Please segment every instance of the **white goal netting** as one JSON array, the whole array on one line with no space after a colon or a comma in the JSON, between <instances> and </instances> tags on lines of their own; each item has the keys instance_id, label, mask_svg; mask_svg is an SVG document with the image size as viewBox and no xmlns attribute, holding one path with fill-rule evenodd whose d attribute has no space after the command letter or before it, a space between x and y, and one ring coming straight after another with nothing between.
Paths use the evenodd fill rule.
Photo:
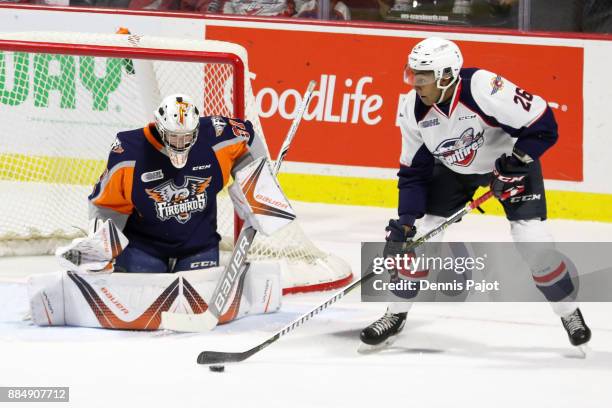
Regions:
<instances>
[{"instance_id":1,"label":"white goal netting","mask_svg":"<svg viewBox=\"0 0 612 408\"><path fill-rule=\"evenodd\" d=\"M215 41L193 40L114 34L109 35L37 32L0 34L0 119L4 129L0 134L0 255L48 253L59 244L83 234L87 224L87 196L103 170L110 146L117 132L142 127L153 119L152 111L166 94L181 92L191 95L206 116L216 114L249 119L265 141L251 87L246 50L235 44ZM277 259L282 262L284 286L287 290L313 290L338 286L350 279L350 268L344 261L319 249L306 237L296 222L271 237L257 237L250 253L251 259ZM234 235L232 206L226 194L222 193L219 202L219 231L224 238L222 249L231 249Z\"/></svg>"}]
</instances>

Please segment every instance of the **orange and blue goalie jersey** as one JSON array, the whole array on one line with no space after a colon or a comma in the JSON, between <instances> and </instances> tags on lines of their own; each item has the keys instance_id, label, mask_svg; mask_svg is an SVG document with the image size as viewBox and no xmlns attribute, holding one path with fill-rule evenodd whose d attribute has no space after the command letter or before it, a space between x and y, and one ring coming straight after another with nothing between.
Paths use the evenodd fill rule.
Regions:
<instances>
[{"instance_id":1,"label":"orange and blue goalie jersey","mask_svg":"<svg viewBox=\"0 0 612 408\"><path fill-rule=\"evenodd\" d=\"M158 257L180 257L217 247L221 237L217 232L217 195L228 182L232 168L248 151L255 137L252 125L249 121L214 116L200 118L199 132L197 140L189 152L186 165L180 169L173 167L154 124L139 129L118 133L115 141L111 147L106 169L89 197L90 217L112 218L130 240L130 245Z\"/></svg>"}]
</instances>

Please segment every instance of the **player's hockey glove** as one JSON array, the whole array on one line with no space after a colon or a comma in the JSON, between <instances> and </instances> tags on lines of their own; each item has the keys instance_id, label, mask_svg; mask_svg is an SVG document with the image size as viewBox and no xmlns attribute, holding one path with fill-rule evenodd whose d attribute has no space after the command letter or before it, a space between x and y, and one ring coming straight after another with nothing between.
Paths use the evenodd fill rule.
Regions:
<instances>
[{"instance_id":1,"label":"player's hockey glove","mask_svg":"<svg viewBox=\"0 0 612 408\"><path fill-rule=\"evenodd\" d=\"M388 225L385 229L386 233L386 243L383 252L383 258L394 257L406 253L406 249L416 234L416 226L407 226L402 224L396 219L390 219ZM397 270L390 271L392 278L397 278ZM409 252L413 254L415 252L411 251Z\"/></svg>"},{"instance_id":2,"label":"player's hockey glove","mask_svg":"<svg viewBox=\"0 0 612 408\"><path fill-rule=\"evenodd\" d=\"M416 235L416 227L400 224L399 220L395 219L390 219L388 225L385 229L386 233L386 243L383 255L390 255L392 256L405 250L408 243L412 242L412 238Z\"/></svg>"},{"instance_id":3,"label":"player's hockey glove","mask_svg":"<svg viewBox=\"0 0 612 408\"><path fill-rule=\"evenodd\" d=\"M522 162L514 156L508 156L504 153L501 157L496 160L490 187L493 193L498 199L503 200L507 198L521 194L525 189L525 182L529 169L529 165Z\"/></svg>"}]
</instances>

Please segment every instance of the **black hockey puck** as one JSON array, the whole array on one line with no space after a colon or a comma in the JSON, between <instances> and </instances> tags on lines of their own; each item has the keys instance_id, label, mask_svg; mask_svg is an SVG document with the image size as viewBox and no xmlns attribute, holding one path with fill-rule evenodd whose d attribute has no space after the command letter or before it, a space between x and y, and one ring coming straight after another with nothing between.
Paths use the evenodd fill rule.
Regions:
<instances>
[{"instance_id":1,"label":"black hockey puck","mask_svg":"<svg viewBox=\"0 0 612 408\"><path fill-rule=\"evenodd\" d=\"M211 365L210 367L209 365L209 370L213 372L224 372L225 368L225 366L221 365Z\"/></svg>"}]
</instances>

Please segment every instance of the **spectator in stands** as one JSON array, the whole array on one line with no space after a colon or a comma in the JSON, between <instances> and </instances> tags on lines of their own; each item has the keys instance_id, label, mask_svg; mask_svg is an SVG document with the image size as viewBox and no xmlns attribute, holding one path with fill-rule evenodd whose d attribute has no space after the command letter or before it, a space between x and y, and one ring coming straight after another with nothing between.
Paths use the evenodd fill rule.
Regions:
<instances>
[{"instance_id":1,"label":"spectator in stands","mask_svg":"<svg viewBox=\"0 0 612 408\"><path fill-rule=\"evenodd\" d=\"M512 18L511 11L515 4L515 0L378 0L380 13L384 20L403 22L414 24L476 26L509 27L516 27L516 18Z\"/></svg>"},{"instance_id":2,"label":"spectator in stands","mask_svg":"<svg viewBox=\"0 0 612 408\"><path fill-rule=\"evenodd\" d=\"M129 4L128 4L127 8L132 9L157 10L163 11L174 10L179 10L179 0L127 0ZM96 0L99 1L126 1L124 0Z\"/></svg>"},{"instance_id":3,"label":"spectator in stands","mask_svg":"<svg viewBox=\"0 0 612 408\"><path fill-rule=\"evenodd\" d=\"M323 19L336 20L351 20L351 12L347 5L341 1L335 0L329 0L330 5L329 10L329 16L322 16ZM318 18L320 13L319 0L311 0L307 1L296 1L298 11L295 17L304 18Z\"/></svg>"},{"instance_id":4,"label":"spectator in stands","mask_svg":"<svg viewBox=\"0 0 612 408\"><path fill-rule=\"evenodd\" d=\"M216 13L263 16L270 16L289 17L295 14L295 4L293 0L181 0L180 11L192 11L206 13Z\"/></svg>"},{"instance_id":5,"label":"spectator in stands","mask_svg":"<svg viewBox=\"0 0 612 408\"><path fill-rule=\"evenodd\" d=\"M530 12L530 20L527 28L531 30L558 31L580 31L594 33L612 33L612 1L608 0L539 0L530 2L531 9ZM521 0L496 0L496 1L510 6L516 6Z\"/></svg>"}]
</instances>

